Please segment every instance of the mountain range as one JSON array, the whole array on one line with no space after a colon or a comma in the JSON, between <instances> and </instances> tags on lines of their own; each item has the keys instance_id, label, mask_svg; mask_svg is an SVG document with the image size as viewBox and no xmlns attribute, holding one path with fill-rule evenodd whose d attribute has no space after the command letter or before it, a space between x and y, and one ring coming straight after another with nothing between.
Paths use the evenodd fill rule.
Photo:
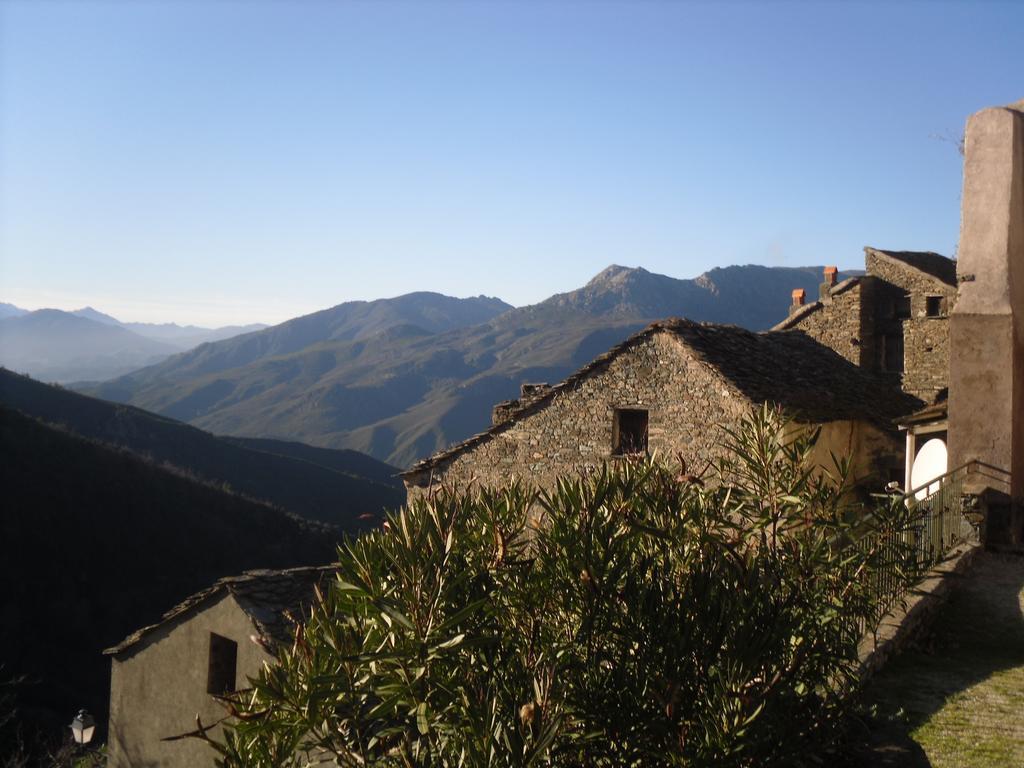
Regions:
<instances>
[{"instance_id":1,"label":"mountain range","mask_svg":"<svg viewBox=\"0 0 1024 768\"><path fill-rule=\"evenodd\" d=\"M123 323L112 317L89 307L69 312L53 309L27 311L10 304L1 304L0 309L0 365L53 382L101 381L160 361L173 354L208 342L221 340L267 327L262 325L232 326L212 329L172 324Z\"/></svg>"},{"instance_id":2,"label":"mountain range","mask_svg":"<svg viewBox=\"0 0 1024 768\"><path fill-rule=\"evenodd\" d=\"M759 331L786 317L792 288L801 288L816 297L823 267L787 268L748 265L714 269L692 280L679 279L613 264L580 288L527 307L513 308L494 298L454 299L424 292L373 302L349 302L254 333L206 345L82 391L107 399L134 404L219 434L295 440L322 447L355 449L400 467L487 427L493 403L517 396L521 382L556 382L647 323L670 316L742 325Z\"/></svg>"},{"instance_id":3,"label":"mountain range","mask_svg":"<svg viewBox=\"0 0 1024 768\"><path fill-rule=\"evenodd\" d=\"M183 351L208 342L217 341L266 328L266 324L252 324L240 326L224 326L216 328L208 328L192 325L181 326L175 323L153 323L123 322L89 306L72 311L71 314L112 326L124 328L146 338L166 343Z\"/></svg>"}]
</instances>

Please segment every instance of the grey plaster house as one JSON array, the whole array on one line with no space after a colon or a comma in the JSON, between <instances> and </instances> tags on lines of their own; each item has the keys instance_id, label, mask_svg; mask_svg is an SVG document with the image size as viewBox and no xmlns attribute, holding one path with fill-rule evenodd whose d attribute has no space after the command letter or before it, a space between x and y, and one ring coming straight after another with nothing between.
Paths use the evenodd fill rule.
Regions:
<instances>
[{"instance_id":1,"label":"grey plaster house","mask_svg":"<svg viewBox=\"0 0 1024 768\"><path fill-rule=\"evenodd\" d=\"M197 715L206 727L222 720L225 711L214 696L245 687L247 677L255 676L265 662L273 662L278 643L291 643L292 617L298 618L314 597L314 588L335 573L331 566L269 571L253 571L219 580L211 587L192 596L165 614L159 623L141 629L105 652L112 657L110 714L108 744L108 765L112 768L189 768L213 764L215 753L201 740L190 738L168 741L164 739L195 730ZM209 734L215 738L220 729L215 728Z\"/></svg>"},{"instance_id":2,"label":"grey plaster house","mask_svg":"<svg viewBox=\"0 0 1024 768\"><path fill-rule=\"evenodd\" d=\"M751 409L767 401L791 412L799 423L822 428L820 463L826 464L829 450L852 457L855 481L880 483L903 476L903 445L892 420L916 409L922 402L892 386L891 381L855 364L802 331L784 330L756 333L737 327L670 319L649 325L556 386L524 385L522 398L496 405L490 429L416 464L402 475L411 499L439 483L497 485L519 476L541 487L551 487L559 476L588 470L630 454L652 452L671 458L680 456L694 472L721 455L725 428L734 428Z\"/></svg>"},{"instance_id":3,"label":"grey plaster house","mask_svg":"<svg viewBox=\"0 0 1024 768\"><path fill-rule=\"evenodd\" d=\"M956 261L931 252L886 251L867 246L865 250L865 274L835 284L836 268L828 267L816 301L805 303L802 291L794 291L794 302L789 316L771 330L800 329L862 368L889 376L907 392L928 403L934 402L949 386L949 316L955 304L957 293Z\"/></svg>"}]
</instances>

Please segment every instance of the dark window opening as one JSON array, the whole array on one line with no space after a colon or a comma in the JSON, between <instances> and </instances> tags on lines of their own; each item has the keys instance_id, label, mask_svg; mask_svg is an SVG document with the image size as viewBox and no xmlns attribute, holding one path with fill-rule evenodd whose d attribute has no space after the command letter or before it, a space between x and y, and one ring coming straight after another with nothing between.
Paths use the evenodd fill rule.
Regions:
<instances>
[{"instance_id":1,"label":"dark window opening","mask_svg":"<svg viewBox=\"0 0 1024 768\"><path fill-rule=\"evenodd\" d=\"M631 455L647 453L648 445L648 411L640 409L616 409L613 427L613 455Z\"/></svg>"},{"instance_id":2,"label":"dark window opening","mask_svg":"<svg viewBox=\"0 0 1024 768\"><path fill-rule=\"evenodd\" d=\"M944 315L944 297L940 296L926 296L926 316L931 317L939 317Z\"/></svg>"},{"instance_id":3,"label":"dark window opening","mask_svg":"<svg viewBox=\"0 0 1024 768\"><path fill-rule=\"evenodd\" d=\"M236 666L237 662L237 643L214 633L210 633L209 658L207 692L216 695L221 695L235 691Z\"/></svg>"},{"instance_id":4,"label":"dark window opening","mask_svg":"<svg viewBox=\"0 0 1024 768\"><path fill-rule=\"evenodd\" d=\"M911 317L911 301L910 296L903 296L894 300L893 305L893 315L895 318L904 319Z\"/></svg>"},{"instance_id":5,"label":"dark window opening","mask_svg":"<svg viewBox=\"0 0 1024 768\"><path fill-rule=\"evenodd\" d=\"M904 369L904 341L902 331L886 333L883 337L883 356L882 358L883 370L891 372L902 372Z\"/></svg>"}]
</instances>

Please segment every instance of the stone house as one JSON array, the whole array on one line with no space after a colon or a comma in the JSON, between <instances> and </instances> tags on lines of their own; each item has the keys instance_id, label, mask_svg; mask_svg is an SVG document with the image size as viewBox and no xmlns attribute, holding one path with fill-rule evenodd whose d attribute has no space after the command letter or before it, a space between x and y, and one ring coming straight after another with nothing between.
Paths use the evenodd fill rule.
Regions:
<instances>
[{"instance_id":1,"label":"stone house","mask_svg":"<svg viewBox=\"0 0 1024 768\"><path fill-rule=\"evenodd\" d=\"M111 688L107 765L113 768L188 768L214 764L215 752L198 738L166 739L196 730L197 715L205 727L218 723L226 713L214 696L244 687L248 677L254 677L265 662L274 662L277 644L291 642L292 615L298 617L313 600L315 586L331 577L333 566L268 571L249 571L240 576L225 578L174 607L158 623L139 630L104 653L112 657ZM214 739L221 730L218 726L209 732Z\"/></svg>"},{"instance_id":2,"label":"stone house","mask_svg":"<svg viewBox=\"0 0 1024 768\"><path fill-rule=\"evenodd\" d=\"M652 324L599 357L556 386L525 385L521 399L496 405L490 429L412 466L403 476L410 499L439 483L497 485L519 476L541 487L552 487L559 476L591 470L604 462L637 453L653 452L670 459L681 457L693 473L722 455L726 428L735 428L746 414L765 401L782 407L803 424L822 427L820 463L827 464L829 450L852 457L855 480L882 486L887 480L902 477L902 445L892 420L913 411L921 403L881 377L855 364L805 333L785 330L756 333L737 327L672 319Z\"/></svg>"},{"instance_id":3,"label":"stone house","mask_svg":"<svg viewBox=\"0 0 1024 768\"><path fill-rule=\"evenodd\" d=\"M903 390L927 403L933 403L949 386L949 316L957 299L956 261L934 253L890 251L867 247L865 251L865 274L836 284L836 267L827 267L817 300L805 304L803 291L795 290L790 315L771 330L800 329L862 368L892 377Z\"/></svg>"}]
</instances>

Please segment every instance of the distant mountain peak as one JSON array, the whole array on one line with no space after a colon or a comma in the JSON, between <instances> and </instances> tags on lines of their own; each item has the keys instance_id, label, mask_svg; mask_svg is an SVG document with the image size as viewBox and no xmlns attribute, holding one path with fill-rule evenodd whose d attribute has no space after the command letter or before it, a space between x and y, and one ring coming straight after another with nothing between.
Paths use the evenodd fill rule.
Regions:
<instances>
[{"instance_id":1,"label":"distant mountain peak","mask_svg":"<svg viewBox=\"0 0 1024 768\"><path fill-rule=\"evenodd\" d=\"M28 314L28 310L23 309L12 304L0 302L0 319L8 317L16 317Z\"/></svg>"},{"instance_id":2,"label":"distant mountain peak","mask_svg":"<svg viewBox=\"0 0 1024 768\"><path fill-rule=\"evenodd\" d=\"M122 326L121 322L115 318L99 311L90 306L86 306L69 313L77 316L103 323L109 325Z\"/></svg>"},{"instance_id":3,"label":"distant mountain peak","mask_svg":"<svg viewBox=\"0 0 1024 768\"><path fill-rule=\"evenodd\" d=\"M585 287L595 287L610 286L620 283L634 275L649 274L646 270L641 267L628 267L616 264L612 264L607 267L597 274L587 283Z\"/></svg>"}]
</instances>

